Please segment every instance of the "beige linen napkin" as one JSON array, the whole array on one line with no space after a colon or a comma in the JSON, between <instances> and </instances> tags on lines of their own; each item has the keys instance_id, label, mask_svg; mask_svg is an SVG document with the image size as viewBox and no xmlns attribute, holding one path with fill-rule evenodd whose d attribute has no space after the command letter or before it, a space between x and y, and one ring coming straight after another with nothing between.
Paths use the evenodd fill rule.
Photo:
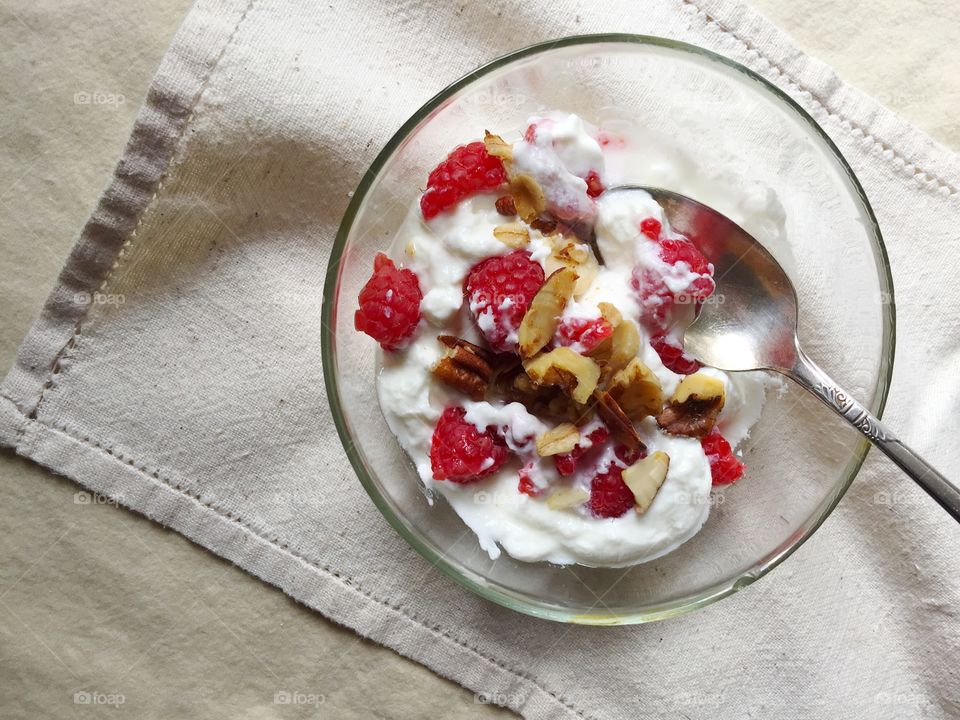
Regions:
<instances>
[{"instance_id":1,"label":"beige linen napkin","mask_svg":"<svg viewBox=\"0 0 960 720\"><path fill-rule=\"evenodd\" d=\"M611 31L657 34L697 43L745 63L785 89L826 128L857 172L876 210L887 241L899 300L898 362L887 417L905 439L951 475L960 462L956 417L960 400L960 315L953 262L960 212L960 159L886 110L841 83L829 69L800 53L781 33L740 4L719 1L469 2L422 8L416 3L303 3L292 0L199 0L161 64L126 151L2 387L0 440L20 453L170 527L334 619L531 718L738 717L947 717L958 713L960 533L943 512L882 459L873 456L838 509L813 538L777 571L750 589L690 616L649 626L605 629L560 626L519 615L478 599L430 568L382 520L354 477L332 427L320 373L319 311L326 258L341 214L366 167L393 131L437 90L485 60L527 44L568 34Z\"/></svg>"}]
</instances>

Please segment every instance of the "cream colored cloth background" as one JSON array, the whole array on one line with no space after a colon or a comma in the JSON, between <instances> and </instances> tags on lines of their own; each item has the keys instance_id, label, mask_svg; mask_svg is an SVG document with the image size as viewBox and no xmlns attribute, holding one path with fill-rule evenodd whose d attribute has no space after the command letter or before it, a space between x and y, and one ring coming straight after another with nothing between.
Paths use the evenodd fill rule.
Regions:
<instances>
[{"instance_id":1,"label":"cream colored cloth background","mask_svg":"<svg viewBox=\"0 0 960 720\"><path fill-rule=\"evenodd\" d=\"M73 704L74 691L125 695L122 709L136 717L309 715L315 708L274 704L275 692L323 693L322 716L364 715L368 709L390 717L486 712L471 696L391 654L335 629L247 576L135 516L115 508L85 504L75 487L14 458L4 458L2 528L0 691L4 715L30 717L98 713L104 709ZM112 163L108 154L79 139L109 119L117 129L113 147L118 149L125 131L115 115L132 118L153 63L117 46L125 33L140 40L132 47L156 60L164 42L149 27L175 28L177 12L163 5L129 16L124 33L113 30L123 12L97 14L59 7L44 14L34 6L8 9L3 47L18 49L17 62L31 58L54 90L45 89L43 79L5 77L5 98L3 174L11 186L3 196L5 257L13 259L4 288L11 319L4 351L10 355L49 283L77 225ZM957 140L948 109L956 106L957 88L940 89L946 58L931 59L905 39L905 20L925 32L952 24L936 21L935 8L897 18L902 4L876 17L854 18L818 3L803 19L827 18L841 37L854 26L850 71L878 84L871 89L946 140ZM951 707L944 677L925 677L933 685L873 700L880 708L865 705L861 686L845 687L849 706L872 716L933 715ZM847 667L870 648L870 632L824 647L824 663ZM784 567L750 591L706 612L718 613L728 604L752 602L749 596L761 587L770 598L796 581ZM660 708L695 717L713 715L714 707L692 701L683 708ZM786 649L767 658L794 678L798 669ZM820 534L791 561L831 550ZM932 646L927 662L956 663L944 647ZM807 38L814 48L829 53L829 37L818 30ZM947 38L937 44L928 32L922 38L925 48L952 47ZM881 46L888 38L898 53L857 52ZM883 633L884 623L864 622L864 628ZM839 598L856 586L832 585ZM931 693L940 692L941 703L928 707ZM724 648L716 648L718 669L723 667ZM736 667L740 679L757 668ZM956 621L949 606L937 609ZM858 59L873 54L876 63ZM745 696L738 705L751 709ZM140 87L131 78L139 70Z\"/></svg>"}]
</instances>

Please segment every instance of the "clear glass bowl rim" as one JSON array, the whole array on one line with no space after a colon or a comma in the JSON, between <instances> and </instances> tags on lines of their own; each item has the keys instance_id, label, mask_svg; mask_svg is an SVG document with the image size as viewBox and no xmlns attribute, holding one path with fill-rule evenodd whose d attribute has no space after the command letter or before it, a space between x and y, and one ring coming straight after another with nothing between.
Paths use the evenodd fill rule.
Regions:
<instances>
[{"instance_id":1,"label":"clear glass bowl rim","mask_svg":"<svg viewBox=\"0 0 960 720\"><path fill-rule=\"evenodd\" d=\"M341 261L351 227L368 192L386 162L422 121L457 92L479 79L517 60L565 47L611 43L626 43L667 48L701 56L729 67L756 82L785 104L823 140L848 178L870 223L868 228L882 295L889 300L882 305L882 344L881 363L870 409L877 417L882 417L892 377L896 331L894 291L888 256L876 217L862 186L836 145L810 114L782 90L752 70L726 57L692 44L662 37L625 33L605 33L571 36L531 45L496 58L453 82L423 105L397 130L374 160L359 183L341 221L330 255L323 290L321 342L324 382L335 425L343 447L363 487L387 521L420 555L446 575L485 599L526 614L555 621L594 625L639 624L678 616L722 599L751 584L785 560L817 530L843 497L865 460L870 444L862 438L832 493L825 497L801 533L761 559L748 570L695 594L626 614L597 612L583 616L548 603L521 598L476 581L424 542L402 522L379 492L374 481L357 452L343 413L335 370L335 318Z\"/></svg>"}]
</instances>

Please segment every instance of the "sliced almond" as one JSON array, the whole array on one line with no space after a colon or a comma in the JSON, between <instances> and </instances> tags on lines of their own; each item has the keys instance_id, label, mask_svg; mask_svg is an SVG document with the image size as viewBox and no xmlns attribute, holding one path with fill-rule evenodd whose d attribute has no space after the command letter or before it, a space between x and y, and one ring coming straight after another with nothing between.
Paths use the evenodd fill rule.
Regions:
<instances>
[{"instance_id":1,"label":"sliced almond","mask_svg":"<svg viewBox=\"0 0 960 720\"><path fill-rule=\"evenodd\" d=\"M545 457L571 452L576 446L581 438L577 426L572 423L562 423L542 434L536 441L537 452L540 456Z\"/></svg>"},{"instance_id":2,"label":"sliced almond","mask_svg":"<svg viewBox=\"0 0 960 720\"><path fill-rule=\"evenodd\" d=\"M638 358L634 357L627 365L610 379L607 389L626 415L633 420L639 420L645 417L659 414L663 405L663 393L658 377Z\"/></svg>"},{"instance_id":3,"label":"sliced almond","mask_svg":"<svg viewBox=\"0 0 960 720\"><path fill-rule=\"evenodd\" d=\"M614 398L608 393L604 391L595 393L597 411L601 419L605 422L615 439L632 450L643 449L645 446L631 421L619 406Z\"/></svg>"},{"instance_id":4,"label":"sliced almond","mask_svg":"<svg viewBox=\"0 0 960 720\"><path fill-rule=\"evenodd\" d=\"M670 458L665 452L656 451L622 471L622 479L633 494L635 499L635 509L638 514L644 514L649 508L666 478L669 470Z\"/></svg>"},{"instance_id":5,"label":"sliced almond","mask_svg":"<svg viewBox=\"0 0 960 720\"><path fill-rule=\"evenodd\" d=\"M484 144L487 151L490 155L497 157L506 162L512 162L512 145L503 140L499 135L494 135L485 130Z\"/></svg>"},{"instance_id":6,"label":"sliced almond","mask_svg":"<svg viewBox=\"0 0 960 720\"><path fill-rule=\"evenodd\" d=\"M575 270L579 276L573 292L574 297L579 297L584 294L593 282L599 271L599 266L592 252L588 246L574 241L562 235L551 236L551 253L545 260L545 269L548 274L558 269L565 267Z\"/></svg>"},{"instance_id":7,"label":"sliced almond","mask_svg":"<svg viewBox=\"0 0 960 720\"><path fill-rule=\"evenodd\" d=\"M609 362L611 356L613 341L613 334L604 339L586 354L597 361L604 368ZM622 321L622 315L614 305L606 302L602 302L597 304L602 316L615 330ZM608 378L612 373L604 369L602 373L602 378Z\"/></svg>"},{"instance_id":8,"label":"sliced almond","mask_svg":"<svg viewBox=\"0 0 960 720\"><path fill-rule=\"evenodd\" d=\"M510 179L510 191L514 199L514 203L518 214L525 222L530 223L536 220L546 209L546 200L542 189L533 177L526 174L519 174Z\"/></svg>"},{"instance_id":9,"label":"sliced almond","mask_svg":"<svg viewBox=\"0 0 960 720\"><path fill-rule=\"evenodd\" d=\"M553 491L548 497L546 502L548 507L552 510L560 510L573 508L583 504L589 499L589 494L584 488L575 487L573 488L559 488Z\"/></svg>"},{"instance_id":10,"label":"sliced almond","mask_svg":"<svg viewBox=\"0 0 960 720\"><path fill-rule=\"evenodd\" d=\"M509 247L515 249L522 248L529 244L530 238L529 230L522 223L516 222L500 225L494 228L493 233L495 238Z\"/></svg>"},{"instance_id":11,"label":"sliced almond","mask_svg":"<svg viewBox=\"0 0 960 720\"><path fill-rule=\"evenodd\" d=\"M706 436L713 428L725 402L725 390L722 381L703 373L696 373L683 378L667 404L657 417L657 422L662 429L669 434L700 438Z\"/></svg>"},{"instance_id":12,"label":"sliced almond","mask_svg":"<svg viewBox=\"0 0 960 720\"><path fill-rule=\"evenodd\" d=\"M604 380L607 380L626 366L638 354L640 347L640 336L636 325L631 320L624 320L616 325L610 340L610 352L604 367Z\"/></svg>"},{"instance_id":13,"label":"sliced almond","mask_svg":"<svg viewBox=\"0 0 960 720\"><path fill-rule=\"evenodd\" d=\"M582 356L567 347L559 347L524 362L524 367L529 377L538 385L551 385L560 387L577 403L586 404L596 388L600 375L600 368L592 359Z\"/></svg>"},{"instance_id":14,"label":"sliced almond","mask_svg":"<svg viewBox=\"0 0 960 720\"><path fill-rule=\"evenodd\" d=\"M554 336L559 318L571 296L577 279L577 273L568 268L563 268L550 275L533 298L529 307L521 322L518 332L519 350L521 357L530 358L540 351Z\"/></svg>"}]
</instances>

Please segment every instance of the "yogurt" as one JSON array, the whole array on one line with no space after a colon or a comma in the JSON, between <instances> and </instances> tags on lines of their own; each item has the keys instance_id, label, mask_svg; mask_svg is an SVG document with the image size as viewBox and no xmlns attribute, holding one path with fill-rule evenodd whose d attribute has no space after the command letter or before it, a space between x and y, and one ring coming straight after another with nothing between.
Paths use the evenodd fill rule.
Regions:
<instances>
[{"instance_id":1,"label":"yogurt","mask_svg":"<svg viewBox=\"0 0 960 720\"><path fill-rule=\"evenodd\" d=\"M479 344L488 308L471 308L464 300L464 279L477 262L512 250L494 237L493 229L507 221L494 207L498 194L484 193L469 197L426 223L415 206L398 233L391 254L417 275L423 294L420 329L403 351L380 353L378 395L385 420L416 467L430 502L439 494L476 535L481 546L494 559L504 552L521 561L620 567L652 560L673 550L697 533L709 517L711 485L710 465L697 439L665 434L649 416L635 426L649 452L664 451L670 458L668 475L645 513L630 512L615 518L595 517L586 505L554 510L542 498L519 491L518 477L522 468L538 490L560 484L590 492L592 477L618 462L611 444L568 477L561 479L550 457L538 457L534 441L556 422L534 416L519 402L469 400L435 378L430 370L443 354L436 336L447 333ZM647 217L659 221L666 237L673 233L659 205L645 192L615 193L591 198L585 178L592 174L604 187L645 181L631 169L642 168L645 148L631 140L643 134L618 125L615 132L592 126L573 114L552 113L532 119L524 138L513 143L513 170L531 175L543 189L549 211L558 219L586 218L593 223L604 262L589 285L565 306L561 320L600 318L600 303L614 304L626 322L635 323L641 338L639 358L656 376L667 398L684 378L668 369L650 343L651 331L641 320L653 300L639 298L634 279L637 272L657 273L671 293L680 292L699 276L687 263L666 264L657 254L655 244L639 237L638 223ZM496 426L511 452L511 459L493 474L466 485L433 478L430 457L431 437L442 411L451 404L465 408L465 420L481 430ZM716 424L734 448L745 439L760 416L767 391L778 382L763 373L727 373L707 368L700 371L722 381L727 398ZM741 224L766 227L769 235L782 234L784 214L771 190L722 178L725 203L739 208ZM677 192L685 192L685 181L710 184L679 148L660 148L659 164L669 163ZM693 304L670 307L666 336L678 341L693 316ZM533 229L527 251L549 271L551 238ZM581 428L581 444L588 444L589 424Z\"/></svg>"}]
</instances>

